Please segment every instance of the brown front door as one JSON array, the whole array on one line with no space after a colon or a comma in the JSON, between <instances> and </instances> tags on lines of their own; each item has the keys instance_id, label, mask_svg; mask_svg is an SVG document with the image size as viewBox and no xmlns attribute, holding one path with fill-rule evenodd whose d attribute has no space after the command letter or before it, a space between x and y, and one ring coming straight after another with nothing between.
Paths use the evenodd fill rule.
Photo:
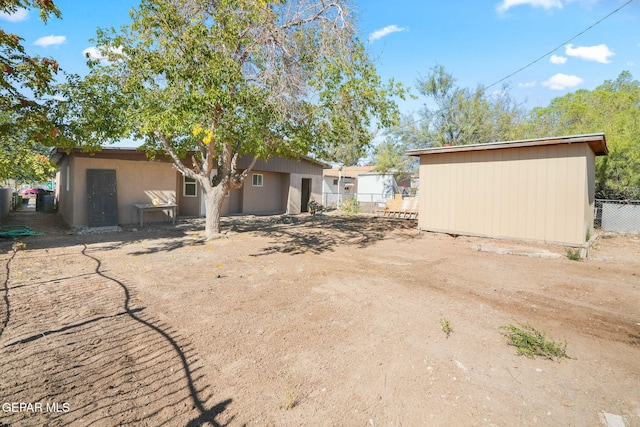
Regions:
<instances>
[{"instance_id":1,"label":"brown front door","mask_svg":"<svg viewBox=\"0 0 640 427\"><path fill-rule=\"evenodd\" d=\"M88 226L93 227L114 226L118 224L117 211L116 170L108 169L88 169L86 174L88 209Z\"/></svg>"}]
</instances>

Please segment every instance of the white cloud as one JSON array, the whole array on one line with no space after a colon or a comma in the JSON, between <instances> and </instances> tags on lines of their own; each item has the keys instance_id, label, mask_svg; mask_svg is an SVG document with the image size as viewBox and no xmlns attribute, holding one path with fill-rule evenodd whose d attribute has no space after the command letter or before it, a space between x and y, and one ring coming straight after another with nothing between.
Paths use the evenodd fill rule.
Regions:
<instances>
[{"instance_id":1,"label":"white cloud","mask_svg":"<svg viewBox=\"0 0 640 427\"><path fill-rule=\"evenodd\" d=\"M565 45L565 51L566 55L580 58L585 60L594 61L605 64L610 63L609 57L615 54L608 48L606 44L602 44L588 47L584 46L576 47L574 48L572 44Z\"/></svg>"},{"instance_id":2,"label":"white cloud","mask_svg":"<svg viewBox=\"0 0 640 427\"><path fill-rule=\"evenodd\" d=\"M398 27L398 26L394 24L375 31L369 34L368 39L369 43L382 38L392 33L406 31L407 29L402 27Z\"/></svg>"},{"instance_id":3,"label":"white cloud","mask_svg":"<svg viewBox=\"0 0 640 427\"><path fill-rule=\"evenodd\" d=\"M5 12L0 12L0 19L5 20L11 22L20 22L28 19L29 18L29 14L27 10L23 8L19 9L15 12L10 14Z\"/></svg>"},{"instance_id":4,"label":"white cloud","mask_svg":"<svg viewBox=\"0 0 640 427\"><path fill-rule=\"evenodd\" d=\"M87 57L88 59L95 60L101 60L106 59L106 58L98 48L94 46L92 46L82 51L83 56Z\"/></svg>"},{"instance_id":5,"label":"white cloud","mask_svg":"<svg viewBox=\"0 0 640 427\"><path fill-rule=\"evenodd\" d=\"M552 55L550 59L550 62L554 64L564 64L567 62L567 58L565 57L560 56L556 55Z\"/></svg>"},{"instance_id":6,"label":"white cloud","mask_svg":"<svg viewBox=\"0 0 640 427\"><path fill-rule=\"evenodd\" d=\"M496 8L498 12L505 12L512 7L523 5L529 5L533 7L541 7L547 10L555 8L561 9L563 6L561 0L503 0Z\"/></svg>"},{"instance_id":7,"label":"white cloud","mask_svg":"<svg viewBox=\"0 0 640 427\"><path fill-rule=\"evenodd\" d=\"M107 56L105 55L104 51L97 47L93 46L82 51L82 54L86 57L91 60L98 61L102 62L107 60ZM121 47L117 49L110 48L111 52L118 54L122 54L122 49Z\"/></svg>"},{"instance_id":8,"label":"white cloud","mask_svg":"<svg viewBox=\"0 0 640 427\"><path fill-rule=\"evenodd\" d=\"M553 76L548 80L542 83L543 86L547 87L552 90L558 90L560 91L577 86L585 80L577 76L573 75L569 75L558 73Z\"/></svg>"},{"instance_id":9,"label":"white cloud","mask_svg":"<svg viewBox=\"0 0 640 427\"><path fill-rule=\"evenodd\" d=\"M66 41L66 36L57 36L51 35L49 36L41 37L34 42L34 45L42 46L43 47L47 47L53 45L60 45L65 43Z\"/></svg>"},{"instance_id":10,"label":"white cloud","mask_svg":"<svg viewBox=\"0 0 640 427\"><path fill-rule=\"evenodd\" d=\"M536 85L536 81L531 81L529 82L522 82L517 84L518 87L526 88L530 88L535 86Z\"/></svg>"}]
</instances>

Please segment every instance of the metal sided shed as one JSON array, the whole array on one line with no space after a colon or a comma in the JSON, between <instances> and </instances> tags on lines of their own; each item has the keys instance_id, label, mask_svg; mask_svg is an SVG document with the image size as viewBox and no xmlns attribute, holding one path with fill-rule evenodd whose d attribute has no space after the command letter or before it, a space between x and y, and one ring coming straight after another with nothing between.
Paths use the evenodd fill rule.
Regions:
<instances>
[{"instance_id":1,"label":"metal sided shed","mask_svg":"<svg viewBox=\"0 0 640 427\"><path fill-rule=\"evenodd\" d=\"M604 134L582 135L411 150L406 153L420 158L419 220L418 229L455 234L531 240L577 246L585 243L587 234L593 228L595 189L595 156L606 155L608 151Z\"/></svg>"}]
</instances>

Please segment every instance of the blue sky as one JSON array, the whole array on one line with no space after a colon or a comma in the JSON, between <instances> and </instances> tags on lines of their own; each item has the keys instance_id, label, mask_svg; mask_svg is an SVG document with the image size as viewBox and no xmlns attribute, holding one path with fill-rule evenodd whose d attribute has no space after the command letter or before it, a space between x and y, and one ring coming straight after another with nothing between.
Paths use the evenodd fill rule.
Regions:
<instances>
[{"instance_id":1,"label":"blue sky","mask_svg":"<svg viewBox=\"0 0 640 427\"><path fill-rule=\"evenodd\" d=\"M609 79L615 79L622 70L628 70L640 80L640 0L615 0L357 0L354 5L362 38L365 39L382 77L395 79L413 88L419 76L428 74L434 65L441 65L456 78L459 86L473 88L480 84L488 86L506 77L557 47L554 52L506 80L515 99L529 107L548 105L553 98L580 89L592 89ZM0 24L5 31L20 35L30 53L55 57L65 71L83 74L87 70L83 53L94 45L88 40L95 36L97 27L118 27L129 22L129 10L139 3L135 0L57 0L63 19L51 19L46 25L40 21L35 11L22 12L13 16L0 16ZM421 99L400 103L403 113L415 112L427 100ZM622 8L592 28L587 29L621 6ZM497 92L502 86L498 84L489 89Z\"/></svg>"}]
</instances>

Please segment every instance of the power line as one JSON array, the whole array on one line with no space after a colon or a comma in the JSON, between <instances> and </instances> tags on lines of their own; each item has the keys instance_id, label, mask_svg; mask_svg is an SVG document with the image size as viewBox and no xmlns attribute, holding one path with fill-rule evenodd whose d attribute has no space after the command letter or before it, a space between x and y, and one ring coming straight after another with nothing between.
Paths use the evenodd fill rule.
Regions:
<instances>
[{"instance_id":1,"label":"power line","mask_svg":"<svg viewBox=\"0 0 640 427\"><path fill-rule=\"evenodd\" d=\"M543 55L537 59L522 67L516 71L484 88L484 89L488 89L506 80L538 62L562 47L574 40L580 36L605 20L625 7L635 0L628 0L628 1L579 33L569 39ZM403 129L413 125L415 125L425 120L427 117L423 117L412 122L396 127L399 129Z\"/></svg>"},{"instance_id":2,"label":"power line","mask_svg":"<svg viewBox=\"0 0 640 427\"><path fill-rule=\"evenodd\" d=\"M506 80L522 71L538 62L554 52L559 49L568 44L572 41L591 29L605 20L625 7L635 0L628 0L628 1L596 22L584 30L574 36L538 58L505 77L485 87L486 90Z\"/></svg>"}]
</instances>

